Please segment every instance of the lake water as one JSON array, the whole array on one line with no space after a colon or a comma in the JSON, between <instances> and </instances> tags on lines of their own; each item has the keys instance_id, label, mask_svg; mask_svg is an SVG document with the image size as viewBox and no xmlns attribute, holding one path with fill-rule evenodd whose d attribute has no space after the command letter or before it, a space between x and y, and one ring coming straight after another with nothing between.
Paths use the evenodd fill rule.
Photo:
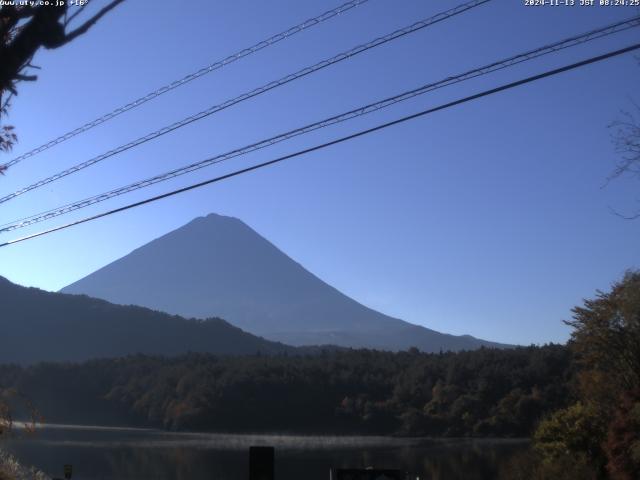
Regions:
<instances>
[{"instance_id":1,"label":"lake water","mask_svg":"<svg viewBox=\"0 0 640 480\"><path fill-rule=\"evenodd\" d=\"M412 478L419 476L421 480L492 480L500 478L505 466L516 456L526 451L529 445L526 441L502 440L450 440L404 439L381 437L345 437L274 435L237 435L186 433L170 433L158 430L46 425L41 427L35 436L14 438L3 444L3 448L14 454L25 464L34 466L52 475L62 477L63 464L73 464L73 480L243 480L248 478L248 448L253 445L270 445L276 447L275 470L277 480L328 480L329 467L362 468L369 466L381 468L398 468L412 473Z\"/></svg>"}]
</instances>

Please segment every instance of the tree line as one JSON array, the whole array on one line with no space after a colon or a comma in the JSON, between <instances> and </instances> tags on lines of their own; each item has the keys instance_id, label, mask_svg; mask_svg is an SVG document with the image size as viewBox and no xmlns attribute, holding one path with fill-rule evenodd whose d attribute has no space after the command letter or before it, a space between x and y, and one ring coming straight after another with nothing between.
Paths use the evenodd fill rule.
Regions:
<instances>
[{"instance_id":1,"label":"tree line","mask_svg":"<svg viewBox=\"0 0 640 480\"><path fill-rule=\"evenodd\" d=\"M276 355L224 356L196 353L173 357L139 355L78 363L44 363L28 367L10 365L0 366L0 385L17 389L35 402L46 421L145 425L174 430L303 432L308 433L351 433L432 436L528 436L543 415L568 404L571 354L564 346L550 345L509 350L487 349L457 353L427 354L414 350L396 353L367 350L343 350L303 356Z\"/></svg>"}]
</instances>

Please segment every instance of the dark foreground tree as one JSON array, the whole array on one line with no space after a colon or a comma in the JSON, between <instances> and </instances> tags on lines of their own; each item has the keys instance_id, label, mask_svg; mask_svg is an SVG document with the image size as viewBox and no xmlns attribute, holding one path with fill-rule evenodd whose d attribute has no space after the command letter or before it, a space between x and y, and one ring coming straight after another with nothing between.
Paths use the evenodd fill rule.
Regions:
<instances>
[{"instance_id":1,"label":"dark foreground tree","mask_svg":"<svg viewBox=\"0 0 640 480\"><path fill-rule=\"evenodd\" d=\"M18 83L22 81L34 81L38 77L31 72L35 68L31 63L34 56L40 48L55 49L63 46L87 32L99 19L125 0L112 0L88 18L80 22L83 12L90 2L86 1L72 10L67 2L46 2L50 5L19 5L19 1L12 5L3 5L0 9L0 122L6 116L12 97L18 94ZM0 124L0 151L9 151L17 139L13 127Z\"/></svg>"}]
</instances>

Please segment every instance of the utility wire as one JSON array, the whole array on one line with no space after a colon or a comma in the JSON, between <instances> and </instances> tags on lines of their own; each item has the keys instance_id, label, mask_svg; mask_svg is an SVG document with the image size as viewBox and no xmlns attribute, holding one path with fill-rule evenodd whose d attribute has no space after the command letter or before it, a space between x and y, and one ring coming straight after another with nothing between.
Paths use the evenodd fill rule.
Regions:
<instances>
[{"instance_id":1,"label":"utility wire","mask_svg":"<svg viewBox=\"0 0 640 480\"><path fill-rule=\"evenodd\" d=\"M121 207L88 217L23 237L14 239L0 244L3 247L38 237L131 209L182 193L266 167L297 157L335 145L412 120L443 110L500 92L598 62L640 49L640 42L627 47L548 71L487 90L410 115L324 143L261 163L201 182L194 184Z\"/></svg>"},{"instance_id":2,"label":"utility wire","mask_svg":"<svg viewBox=\"0 0 640 480\"><path fill-rule=\"evenodd\" d=\"M352 0L312 18L248 47L185 76L180 79L165 85L135 100L60 136L7 162L1 166L0 170L13 166L26 159L34 156L54 146L64 142L120 115L181 86L241 59L288 38L309 28L315 26L365 3L370 0Z\"/></svg>"},{"instance_id":3,"label":"utility wire","mask_svg":"<svg viewBox=\"0 0 640 480\"><path fill-rule=\"evenodd\" d=\"M262 140L244 147L197 162L91 197L0 225L0 233L14 230L31 225L143 188L258 150L307 133L371 113L428 92L487 74L567 48L578 45L631 28L640 26L640 15L627 20L619 22L516 55L436 82L424 85L420 87L338 115Z\"/></svg>"},{"instance_id":4,"label":"utility wire","mask_svg":"<svg viewBox=\"0 0 640 480\"><path fill-rule=\"evenodd\" d=\"M32 190L36 189L98 163L116 155L145 143L237 104L299 79L342 61L350 59L359 54L458 15L471 9L487 3L492 0L473 0L400 29L322 61L247 92L169 125L106 152L34 183L5 196L0 198L0 204L8 201Z\"/></svg>"}]
</instances>

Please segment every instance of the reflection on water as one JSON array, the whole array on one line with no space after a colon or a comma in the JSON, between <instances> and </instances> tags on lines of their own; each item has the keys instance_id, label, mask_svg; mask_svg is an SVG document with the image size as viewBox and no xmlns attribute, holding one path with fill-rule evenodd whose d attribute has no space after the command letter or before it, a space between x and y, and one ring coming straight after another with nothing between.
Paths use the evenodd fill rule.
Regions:
<instances>
[{"instance_id":1,"label":"reflection on water","mask_svg":"<svg viewBox=\"0 0 640 480\"><path fill-rule=\"evenodd\" d=\"M327 480L329 467L362 467L399 468L427 480L449 480L453 479L480 480L497 479L502 468L517 455L527 450L528 444L522 441L400 439L381 437L319 437L279 435L234 435L187 433L172 433L142 429L121 429L52 425L41 428L35 437L14 439L3 446L26 464L30 464L55 476L62 476L62 467L66 462L74 465L74 479L81 480L232 480L248 478L248 448L252 445L272 445L276 447L276 479L281 480Z\"/></svg>"}]
</instances>

